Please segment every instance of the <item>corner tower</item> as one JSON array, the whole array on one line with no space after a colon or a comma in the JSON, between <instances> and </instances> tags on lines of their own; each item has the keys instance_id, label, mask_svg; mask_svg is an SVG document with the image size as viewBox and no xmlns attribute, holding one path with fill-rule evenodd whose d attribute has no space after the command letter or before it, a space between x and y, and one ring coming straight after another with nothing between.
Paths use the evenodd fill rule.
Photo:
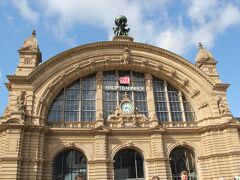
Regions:
<instances>
[{"instance_id":1,"label":"corner tower","mask_svg":"<svg viewBox=\"0 0 240 180\"><path fill-rule=\"evenodd\" d=\"M16 70L16 75L25 76L26 76L36 68L42 61L42 57L41 52L39 48L36 36L36 32L34 29L30 37L25 40L22 46L18 51L19 51L19 56L20 58L19 63Z\"/></svg>"}]
</instances>

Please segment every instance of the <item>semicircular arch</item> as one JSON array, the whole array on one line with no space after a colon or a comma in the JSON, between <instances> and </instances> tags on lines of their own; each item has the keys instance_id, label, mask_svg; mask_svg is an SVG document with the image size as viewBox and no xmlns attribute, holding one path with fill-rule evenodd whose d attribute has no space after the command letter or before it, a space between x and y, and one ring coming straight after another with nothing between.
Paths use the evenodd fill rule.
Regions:
<instances>
[{"instance_id":1,"label":"semicircular arch","mask_svg":"<svg viewBox=\"0 0 240 180\"><path fill-rule=\"evenodd\" d=\"M81 145L71 146L69 146L62 144L54 148L53 152L52 150L51 152L48 156L47 158L48 160L53 161L54 159L57 155L65 150L72 149L76 150L80 152L86 157L87 161L92 160L92 157L88 152L87 148Z\"/></svg>"},{"instance_id":2,"label":"semicircular arch","mask_svg":"<svg viewBox=\"0 0 240 180\"><path fill-rule=\"evenodd\" d=\"M183 58L160 48L153 47L148 45L138 44L134 46L131 44L121 44L121 46L115 46L114 42L112 45L103 51L98 48L91 49L90 46L87 52L66 58L62 54L55 58L56 59L64 58L62 61L58 60L59 64L51 65L47 72L47 73L40 76L32 83L35 91L39 98L37 103L35 112L42 117L46 117L47 112L49 105L60 91L64 87L75 80L79 78L98 71L103 71L117 69L126 69L133 70L145 73L149 73L156 77L167 81L175 87L181 90L188 98L194 109L197 110L198 108L203 102L196 101L193 97L197 94L205 98L197 98L200 99L205 99L211 95L214 82L199 69ZM131 47L131 60L129 64L121 64L120 60L122 52L122 47L126 46ZM146 49L150 52L143 54ZM49 77L46 81L46 74ZM54 61L55 62L53 57L50 62ZM157 55L158 51L162 53ZM71 54L71 50L67 53ZM75 49L81 49L80 47Z\"/></svg>"}]
</instances>

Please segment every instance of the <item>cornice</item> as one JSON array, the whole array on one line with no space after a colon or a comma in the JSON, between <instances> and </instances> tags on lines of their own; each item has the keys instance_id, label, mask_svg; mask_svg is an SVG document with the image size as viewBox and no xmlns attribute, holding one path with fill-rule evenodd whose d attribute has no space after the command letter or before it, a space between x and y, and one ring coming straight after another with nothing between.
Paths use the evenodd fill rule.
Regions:
<instances>
[{"instance_id":1,"label":"cornice","mask_svg":"<svg viewBox=\"0 0 240 180\"><path fill-rule=\"evenodd\" d=\"M231 121L218 125L210 125L202 127L199 129L199 132L202 133L213 131L219 131L219 130L221 131L228 128L234 128L238 129L240 128L240 124L237 123L232 121Z\"/></svg>"},{"instance_id":2,"label":"cornice","mask_svg":"<svg viewBox=\"0 0 240 180\"><path fill-rule=\"evenodd\" d=\"M220 91L226 91L227 89L230 85L231 84L217 83L216 83L213 88L213 90Z\"/></svg>"},{"instance_id":3,"label":"cornice","mask_svg":"<svg viewBox=\"0 0 240 180\"><path fill-rule=\"evenodd\" d=\"M64 61L71 57L75 56L79 54L104 48L119 48L124 49L122 48L127 47L131 49L135 49L146 52L147 51L150 53L162 56L172 60L176 62L181 63L196 72L206 80L212 85L216 83L208 77L203 71L182 57L176 54L165 49L150 45L135 42L113 41L106 41L104 42L98 42L79 46L65 51L51 58L40 65L31 73L27 76L21 76L11 75L7 76L10 82L19 83L30 83L45 71L49 68L59 63L59 62Z\"/></svg>"},{"instance_id":4,"label":"cornice","mask_svg":"<svg viewBox=\"0 0 240 180\"><path fill-rule=\"evenodd\" d=\"M198 159L200 160L204 160L208 159L221 157L221 158L225 156L227 156L240 155L240 151L234 151L232 152L220 153L216 153L204 156L199 156Z\"/></svg>"}]
</instances>

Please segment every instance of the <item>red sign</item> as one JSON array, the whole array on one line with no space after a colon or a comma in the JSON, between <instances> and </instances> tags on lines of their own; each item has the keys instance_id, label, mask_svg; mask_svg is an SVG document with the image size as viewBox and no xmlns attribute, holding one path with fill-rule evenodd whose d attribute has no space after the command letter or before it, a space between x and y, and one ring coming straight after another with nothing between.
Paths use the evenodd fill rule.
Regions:
<instances>
[{"instance_id":1,"label":"red sign","mask_svg":"<svg viewBox=\"0 0 240 180\"><path fill-rule=\"evenodd\" d=\"M124 77L120 77L119 80L120 84L130 84L130 77L126 76Z\"/></svg>"}]
</instances>

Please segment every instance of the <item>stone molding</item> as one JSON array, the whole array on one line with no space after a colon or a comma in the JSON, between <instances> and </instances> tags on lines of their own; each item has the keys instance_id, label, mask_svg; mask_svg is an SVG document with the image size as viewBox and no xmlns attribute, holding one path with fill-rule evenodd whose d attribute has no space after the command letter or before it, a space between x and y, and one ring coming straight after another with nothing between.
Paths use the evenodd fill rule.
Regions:
<instances>
[{"instance_id":1,"label":"stone molding","mask_svg":"<svg viewBox=\"0 0 240 180\"><path fill-rule=\"evenodd\" d=\"M21 82L30 83L40 75L42 74L42 71L45 71L61 61L64 61L71 57L87 51L92 51L96 50L100 48L119 48L124 49L122 48L127 47L132 49L136 49L140 51L149 51L154 54L165 57L174 61L180 62L182 64L193 70L206 80L212 85L215 85L214 81L209 78L204 72L188 61L180 56L169 51L155 46L140 43L132 42L122 42L109 41L105 42L93 43L76 47L69 50L63 52L51 58L40 65L31 73L27 77L25 76L8 76L8 78L10 82L21 83Z\"/></svg>"}]
</instances>

